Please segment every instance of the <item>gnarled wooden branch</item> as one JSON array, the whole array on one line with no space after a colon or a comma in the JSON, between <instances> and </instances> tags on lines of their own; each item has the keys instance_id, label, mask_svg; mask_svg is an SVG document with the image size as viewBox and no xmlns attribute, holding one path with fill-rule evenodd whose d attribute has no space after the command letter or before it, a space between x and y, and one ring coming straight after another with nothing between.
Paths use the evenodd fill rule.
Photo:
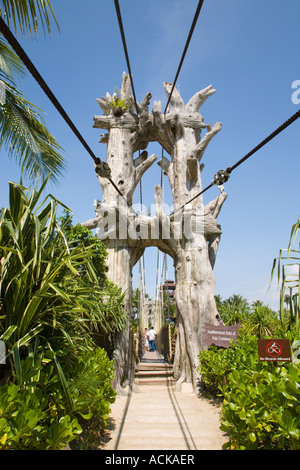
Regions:
<instances>
[{"instance_id":1,"label":"gnarled wooden branch","mask_svg":"<svg viewBox=\"0 0 300 470\"><path fill-rule=\"evenodd\" d=\"M201 107L208 97L215 93L217 91L211 87L213 86L211 85L198 92L191 98L187 104L186 103L185 109L188 113L191 112L199 112L200 107Z\"/></svg>"},{"instance_id":2,"label":"gnarled wooden branch","mask_svg":"<svg viewBox=\"0 0 300 470\"><path fill-rule=\"evenodd\" d=\"M138 183L145 172L158 158L159 157L154 154L152 154L152 155L140 163L136 168L135 186L137 186Z\"/></svg>"},{"instance_id":3,"label":"gnarled wooden branch","mask_svg":"<svg viewBox=\"0 0 300 470\"><path fill-rule=\"evenodd\" d=\"M207 132L200 141L197 145L193 151L194 156L200 161L209 143L216 134L221 130L222 126L221 122L217 122L213 127L209 126L207 126Z\"/></svg>"},{"instance_id":4,"label":"gnarled wooden branch","mask_svg":"<svg viewBox=\"0 0 300 470\"><path fill-rule=\"evenodd\" d=\"M168 177L169 183L173 194L174 190L174 178L173 163L169 161L166 157L163 156L160 162L158 162L158 165L161 167Z\"/></svg>"},{"instance_id":5,"label":"gnarled wooden branch","mask_svg":"<svg viewBox=\"0 0 300 470\"><path fill-rule=\"evenodd\" d=\"M223 204L227 198L227 193L223 192L221 194L207 204L206 204L204 208L204 212L205 214L209 214L209 213L216 219L218 216L221 210Z\"/></svg>"},{"instance_id":6,"label":"gnarled wooden branch","mask_svg":"<svg viewBox=\"0 0 300 470\"><path fill-rule=\"evenodd\" d=\"M185 108L184 102L183 101L176 87L174 87L170 101L167 112L169 113L178 112L183 112ZM168 82L164 82L164 88L166 92L168 98L169 98L173 85L172 83Z\"/></svg>"},{"instance_id":7,"label":"gnarled wooden branch","mask_svg":"<svg viewBox=\"0 0 300 470\"><path fill-rule=\"evenodd\" d=\"M147 152L145 151L138 157L133 161L133 171L129 178L127 182L125 182L126 186L126 195L130 201L136 188L143 175L153 164L158 158L154 153L149 158Z\"/></svg>"}]
</instances>

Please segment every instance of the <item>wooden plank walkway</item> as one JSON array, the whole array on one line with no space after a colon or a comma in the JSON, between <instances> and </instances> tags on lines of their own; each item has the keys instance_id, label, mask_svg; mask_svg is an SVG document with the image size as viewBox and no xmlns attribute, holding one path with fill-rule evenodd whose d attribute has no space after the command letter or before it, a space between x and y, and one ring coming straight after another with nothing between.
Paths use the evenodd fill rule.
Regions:
<instances>
[{"instance_id":1,"label":"wooden plank walkway","mask_svg":"<svg viewBox=\"0 0 300 470\"><path fill-rule=\"evenodd\" d=\"M100 448L108 451L129 450L220 450L227 439L220 429L220 407L203 398L197 397L189 384L184 384L181 392L175 391L175 381L170 375L170 366L155 352L146 352L140 364L140 371L136 375L136 384L138 390L129 392L128 396L118 396L112 407L110 421L110 429L106 433L106 443Z\"/></svg>"}]
</instances>

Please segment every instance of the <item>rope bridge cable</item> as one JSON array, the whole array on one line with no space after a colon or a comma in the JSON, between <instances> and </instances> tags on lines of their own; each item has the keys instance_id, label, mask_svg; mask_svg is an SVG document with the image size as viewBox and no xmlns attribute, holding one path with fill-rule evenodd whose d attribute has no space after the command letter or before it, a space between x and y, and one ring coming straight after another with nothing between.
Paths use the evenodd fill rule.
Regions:
<instances>
[{"instance_id":1,"label":"rope bridge cable","mask_svg":"<svg viewBox=\"0 0 300 470\"><path fill-rule=\"evenodd\" d=\"M294 122L300 117L300 110L299 110L282 124L267 137L262 141L242 158L232 166L225 169L227 170L221 170L214 175L214 180L205 189L198 193L196 195L170 214L171 217L177 212L183 209L183 208L216 184L221 184L227 181L229 177L233 170L234 170L248 159L255 153L268 143L279 134Z\"/></svg>"},{"instance_id":2,"label":"rope bridge cable","mask_svg":"<svg viewBox=\"0 0 300 470\"><path fill-rule=\"evenodd\" d=\"M24 50L10 30L2 18L0 16L0 31L24 64L33 77L37 82L52 103L68 125L81 143L93 159L96 166L102 163L100 159L96 156L70 118L60 103L51 90L34 65ZM110 177L111 176L106 176L107 178L119 194L123 197L123 196L119 189Z\"/></svg>"},{"instance_id":3,"label":"rope bridge cable","mask_svg":"<svg viewBox=\"0 0 300 470\"><path fill-rule=\"evenodd\" d=\"M198 19L204 0L200 0L197 7L191 27L189 33L185 46L179 65L173 84L167 103L165 109L164 114L166 114L167 109L170 102L171 98L173 92L184 60L187 51Z\"/></svg>"},{"instance_id":4,"label":"rope bridge cable","mask_svg":"<svg viewBox=\"0 0 300 470\"><path fill-rule=\"evenodd\" d=\"M129 74L130 76L132 90L134 98L135 105L137 113L139 115L138 108L133 81L131 69L126 41L123 25L119 2L118 0L114 0L115 7L117 15L119 26L121 36L127 65Z\"/></svg>"}]
</instances>

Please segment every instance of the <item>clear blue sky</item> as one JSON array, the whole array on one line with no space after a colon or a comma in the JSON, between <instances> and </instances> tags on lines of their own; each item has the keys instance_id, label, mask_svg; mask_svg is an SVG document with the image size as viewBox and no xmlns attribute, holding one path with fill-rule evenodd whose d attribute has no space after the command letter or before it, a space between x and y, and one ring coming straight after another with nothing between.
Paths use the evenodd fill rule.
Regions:
<instances>
[{"instance_id":1,"label":"clear blue sky","mask_svg":"<svg viewBox=\"0 0 300 470\"><path fill-rule=\"evenodd\" d=\"M292 83L300 78L300 35L299 30L300 0L205 0L178 82L181 94L185 102L196 92L211 84L217 91L200 110L206 123L222 122L222 130L209 145L202 160L205 166L202 176L203 187L208 185L217 171L236 162L300 108L292 100ZM216 291L223 299L238 293L251 301L260 299L277 309L279 295L276 283L267 295L272 263L281 248L287 247L291 226L299 216L299 144L300 118L234 172L225 187L229 195L218 219L223 231L215 268ZM61 29L60 35L54 25L52 37L34 39L18 36L19 41L95 153L105 160L105 145L98 143L100 129L93 129L93 116L101 112L96 99L120 86L123 71L127 69L113 0L51 0ZM174 79L196 8L198 0L119 0L127 42L137 100L141 101L148 91L152 92L151 111L154 100L162 100L162 107L166 102L163 83ZM74 211L74 224L93 217L93 199L101 199L101 190L95 175L92 160L29 73L27 77L19 86L29 100L44 110L46 124L64 150L68 169L57 186L49 186L49 191ZM0 204L6 206L8 197L8 181L19 181L20 169L1 151ZM160 168L155 164L142 178L143 202L149 206L154 202L154 184L160 183ZM145 255L146 287L151 297L155 291L157 250L148 248ZM213 188L204 195L205 203L216 197L219 189ZM151 144L148 149L149 153L162 154L159 145ZM168 277L173 278L172 263L168 261Z\"/></svg>"}]
</instances>

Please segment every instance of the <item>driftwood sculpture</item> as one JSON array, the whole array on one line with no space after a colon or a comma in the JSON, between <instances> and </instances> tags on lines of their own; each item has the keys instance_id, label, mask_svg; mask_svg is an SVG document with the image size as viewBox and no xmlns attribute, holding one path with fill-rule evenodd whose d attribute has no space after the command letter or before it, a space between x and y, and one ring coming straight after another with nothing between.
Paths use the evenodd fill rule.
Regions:
<instances>
[{"instance_id":1,"label":"driftwood sculpture","mask_svg":"<svg viewBox=\"0 0 300 470\"><path fill-rule=\"evenodd\" d=\"M119 105L116 96L107 94L105 98L97 100L105 115L94 116L94 127L108 130L108 134L102 134L99 141L107 144L106 161L111 169L111 178L117 184L122 198L106 178L98 177L103 193L103 201L95 204L96 217L82 224L89 228L97 228L98 235L105 243L108 251L107 272L109 279L130 293L132 268L148 246L155 246L174 259L176 289L175 293L178 327L178 332L174 364L174 372L179 387L183 381L192 383L195 391L199 385L198 354L202 347L202 329L204 322L218 324L216 304L214 298L214 281L213 268L222 230L217 222L217 217L227 196L224 192L204 207L202 196L197 197L191 203L187 202L201 191L201 172L203 168L201 159L209 142L221 129L221 124L207 125L199 113L200 107L215 90L210 86L197 93L185 104L175 87L173 91L167 112L163 115L160 102L154 102L152 113L148 112L152 94L147 94L136 112L133 98L130 92L130 78L124 72L120 94ZM155 155L148 156L146 149L150 141L158 141L169 155L169 159L164 156L158 163L167 175L172 192L174 210L171 215L164 212L161 187L155 185L155 213L152 217L136 214L132 208L132 195L144 172L159 158ZM128 369L130 362L129 327L121 336L115 355L116 377L115 386L119 391L123 376L130 376ZM168 97L173 84L165 83L164 87ZM136 151L141 152L137 158L132 157ZM130 308L130 299L128 294L128 313Z\"/></svg>"}]
</instances>

